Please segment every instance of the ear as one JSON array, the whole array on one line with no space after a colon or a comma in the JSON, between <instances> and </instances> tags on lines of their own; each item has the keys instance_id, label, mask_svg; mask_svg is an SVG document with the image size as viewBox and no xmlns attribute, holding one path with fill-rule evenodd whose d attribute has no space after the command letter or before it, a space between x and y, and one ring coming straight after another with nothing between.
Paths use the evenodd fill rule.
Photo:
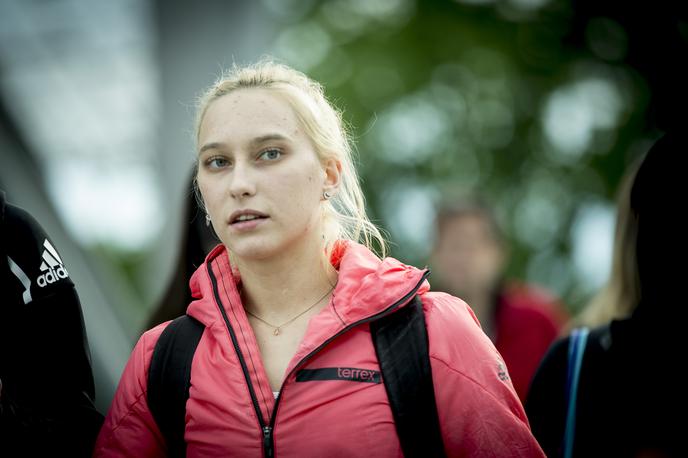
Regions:
<instances>
[{"instance_id":1,"label":"ear","mask_svg":"<svg viewBox=\"0 0 688 458\"><path fill-rule=\"evenodd\" d=\"M323 191L328 191L333 194L335 194L340 184L341 180L341 176L342 168L341 161L335 158L330 158L325 161L323 168L325 175L324 186Z\"/></svg>"}]
</instances>

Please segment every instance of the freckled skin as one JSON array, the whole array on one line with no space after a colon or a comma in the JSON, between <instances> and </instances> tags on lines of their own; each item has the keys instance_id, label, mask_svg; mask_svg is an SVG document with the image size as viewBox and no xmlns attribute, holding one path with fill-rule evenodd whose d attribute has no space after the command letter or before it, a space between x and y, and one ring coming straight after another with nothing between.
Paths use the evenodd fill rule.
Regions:
<instances>
[{"instance_id":1,"label":"freckled skin","mask_svg":"<svg viewBox=\"0 0 688 458\"><path fill-rule=\"evenodd\" d=\"M223 146L207 150L199 155L198 184L215 230L223 243L236 256L247 259L264 259L293 252L304 246L316 246L322 238L320 225L322 191L328 183L328 176L318 158L310 140L299 127L295 113L286 101L272 92L262 89L242 89L221 97L209 106L201 125L199 135L199 149L205 144L216 143ZM253 209L269 215L256 229L248 232L237 232L227 223L231 214L240 209ZM252 144L253 139L277 133L288 140L270 140L257 146ZM233 165L216 169L209 168L205 163L215 156ZM284 153L276 160L258 159L266 150L278 150Z\"/></svg>"}]
</instances>

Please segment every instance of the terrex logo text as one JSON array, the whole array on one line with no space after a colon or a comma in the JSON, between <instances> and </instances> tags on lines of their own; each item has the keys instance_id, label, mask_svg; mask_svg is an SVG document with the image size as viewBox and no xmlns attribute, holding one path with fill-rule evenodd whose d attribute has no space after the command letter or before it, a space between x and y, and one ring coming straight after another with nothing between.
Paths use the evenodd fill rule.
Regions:
<instances>
[{"instance_id":1,"label":"terrex logo text","mask_svg":"<svg viewBox=\"0 0 688 458\"><path fill-rule=\"evenodd\" d=\"M328 367L330 368L304 369L299 371L296 376L296 381L300 382L315 381L334 380L358 382L371 383L381 383L380 371L368 369L341 367Z\"/></svg>"}]
</instances>

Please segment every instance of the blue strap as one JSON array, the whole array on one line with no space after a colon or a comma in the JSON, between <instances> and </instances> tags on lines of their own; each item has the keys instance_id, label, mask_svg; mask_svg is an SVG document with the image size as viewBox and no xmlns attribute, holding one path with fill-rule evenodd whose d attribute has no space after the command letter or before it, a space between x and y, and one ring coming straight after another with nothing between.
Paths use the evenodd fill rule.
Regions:
<instances>
[{"instance_id":1,"label":"blue strap","mask_svg":"<svg viewBox=\"0 0 688 458\"><path fill-rule=\"evenodd\" d=\"M564 458L572 458L573 446L575 435L576 411L577 394L580 372L584 353L589 332L588 328L576 328L572 331L569 343L568 354L567 389L566 391L567 397L566 421L563 445Z\"/></svg>"}]
</instances>

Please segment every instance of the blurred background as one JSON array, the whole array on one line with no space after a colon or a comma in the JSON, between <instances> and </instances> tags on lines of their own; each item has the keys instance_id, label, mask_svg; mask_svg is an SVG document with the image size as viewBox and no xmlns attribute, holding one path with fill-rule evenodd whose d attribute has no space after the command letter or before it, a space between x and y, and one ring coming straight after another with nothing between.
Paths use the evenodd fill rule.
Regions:
<instances>
[{"instance_id":1,"label":"blurred background","mask_svg":"<svg viewBox=\"0 0 688 458\"><path fill-rule=\"evenodd\" d=\"M289 0L184 2L177 0L0 0L0 188L6 191L8 200L31 211L53 237L81 296L93 356L100 410L106 409L130 351L176 268L194 153L192 137L195 97L232 63L247 63L269 53L323 83L329 97L341 108L357 142L358 160L371 217L390 234L392 255L408 263L426 265L434 234L435 205L448 196L477 192L492 204L512 249L507 275L537 283L558 294L574 314L607 279L611 257L617 187L626 169L666 128L684 125L688 88L688 2L654 2L546 0Z\"/></svg>"}]
</instances>

